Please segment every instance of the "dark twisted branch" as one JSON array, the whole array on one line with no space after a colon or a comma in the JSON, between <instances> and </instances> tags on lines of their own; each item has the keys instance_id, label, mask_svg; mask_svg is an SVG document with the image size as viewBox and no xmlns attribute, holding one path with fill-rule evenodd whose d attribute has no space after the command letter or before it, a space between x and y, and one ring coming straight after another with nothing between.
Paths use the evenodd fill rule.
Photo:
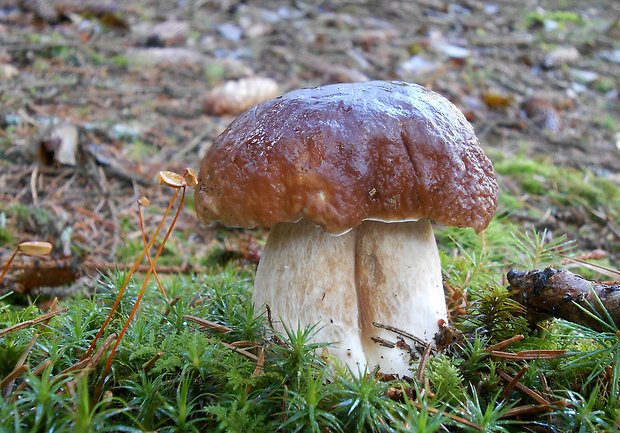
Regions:
<instances>
[{"instance_id":1,"label":"dark twisted branch","mask_svg":"<svg viewBox=\"0 0 620 433\"><path fill-rule=\"evenodd\" d=\"M548 269L527 272L509 271L507 276L510 287L515 293L515 297L527 310L528 318L534 322L553 317L560 318L589 327L597 331L610 330L602 322L609 323L608 316L615 324L616 328L620 326L620 283L599 283L588 280L567 270Z\"/></svg>"}]
</instances>

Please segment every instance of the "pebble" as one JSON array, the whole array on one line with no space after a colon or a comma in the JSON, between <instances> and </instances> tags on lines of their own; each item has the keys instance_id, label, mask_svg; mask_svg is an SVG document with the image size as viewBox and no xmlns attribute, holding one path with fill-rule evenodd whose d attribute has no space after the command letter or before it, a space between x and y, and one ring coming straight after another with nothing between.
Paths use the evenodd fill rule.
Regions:
<instances>
[{"instance_id":1,"label":"pebble","mask_svg":"<svg viewBox=\"0 0 620 433\"><path fill-rule=\"evenodd\" d=\"M569 46L561 46L563 47L558 47L546 54L542 62L542 66L546 69L550 69L566 64L571 64L578 60L580 56L579 51L575 47Z\"/></svg>"},{"instance_id":2,"label":"pebble","mask_svg":"<svg viewBox=\"0 0 620 433\"><path fill-rule=\"evenodd\" d=\"M228 40L235 42L240 41L243 36L243 29L235 24L231 23L225 23L217 27L218 33Z\"/></svg>"}]
</instances>

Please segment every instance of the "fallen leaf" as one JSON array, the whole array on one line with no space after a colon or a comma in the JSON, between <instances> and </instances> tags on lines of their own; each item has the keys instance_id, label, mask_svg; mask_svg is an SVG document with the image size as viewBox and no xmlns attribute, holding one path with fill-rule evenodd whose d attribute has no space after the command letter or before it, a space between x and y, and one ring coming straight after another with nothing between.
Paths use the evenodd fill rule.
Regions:
<instances>
[{"instance_id":1,"label":"fallen leaf","mask_svg":"<svg viewBox=\"0 0 620 433\"><path fill-rule=\"evenodd\" d=\"M0 80L10 80L18 76L19 74L19 70L14 66L10 64L0 64Z\"/></svg>"},{"instance_id":2,"label":"fallen leaf","mask_svg":"<svg viewBox=\"0 0 620 433\"><path fill-rule=\"evenodd\" d=\"M488 107L496 109L500 108L502 109L506 108L512 104L514 100L513 96L505 94L495 91L483 91L481 95L484 102Z\"/></svg>"}]
</instances>

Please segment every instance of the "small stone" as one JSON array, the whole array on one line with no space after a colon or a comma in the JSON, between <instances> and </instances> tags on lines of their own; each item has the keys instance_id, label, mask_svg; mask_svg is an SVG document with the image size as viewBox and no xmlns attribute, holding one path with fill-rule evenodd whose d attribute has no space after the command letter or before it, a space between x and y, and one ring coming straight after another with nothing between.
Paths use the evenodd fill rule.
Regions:
<instances>
[{"instance_id":1,"label":"small stone","mask_svg":"<svg viewBox=\"0 0 620 433\"><path fill-rule=\"evenodd\" d=\"M398 74L403 78L410 76L421 76L433 74L442 67L440 62L429 60L422 56L417 55L412 57L398 66L397 69Z\"/></svg>"},{"instance_id":2,"label":"small stone","mask_svg":"<svg viewBox=\"0 0 620 433\"><path fill-rule=\"evenodd\" d=\"M594 71L578 69L570 69L569 73L572 78L576 81L583 84L588 84L598 79L600 75Z\"/></svg>"},{"instance_id":3,"label":"small stone","mask_svg":"<svg viewBox=\"0 0 620 433\"><path fill-rule=\"evenodd\" d=\"M433 49L437 52L442 54L450 58L457 59L464 59L470 57L471 53L469 49L443 41L433 41L431 45Z\"/></svg>"},{"instance_id":4,"label":"small stone","mask_svg":"<svg viewBox=\"0 0 620 433\"><path fill-rule=\"evenodd\" d=\"M566 64L571 64L578 60L580 56L579 51L575 47L569 46L565 46L563 47L558 47L548 53L544 58L542 62L542 66L546 69L550 69Z\"/></svg>"},{"instance_id":5,"label":"small stone","mask_svg":"<svg viewBox=\"0 0 620 433\"><path fill-rule=\"evenodd\" d=\"M225 23L217 27L218 33L228 40L236 42L242 39L244 33L242 28L232 23Z\"/></svg>"}]
</instances>

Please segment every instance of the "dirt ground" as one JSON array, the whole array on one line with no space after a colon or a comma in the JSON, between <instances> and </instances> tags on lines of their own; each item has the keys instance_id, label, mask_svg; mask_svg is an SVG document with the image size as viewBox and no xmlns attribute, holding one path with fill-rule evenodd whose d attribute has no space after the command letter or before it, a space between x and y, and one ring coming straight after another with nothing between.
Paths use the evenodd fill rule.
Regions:
<instances>
[{"instance_id":1,"label":"dirt ground","mask_svg":"<svg viewBox=\"0 0 620 433\"><path fill-rule=\"evenodd\" d=\"M514 154L543 157L557 165L584 168L620 183L620 4L617 0L581 1L430 1L219 1L199 0L114 2L31 0L0 2L0 262L4 262L17 241L35 238L55 243L51 267L59 269L47 283L73 282L78 275L126 260L127 242L139 242L136 199L145 194L154 203L146 214L147 231L153 231L172 192L155 184L159 170L181 171L184 167L198 168L199 159L216 137L234 117L235 111L264 97L297 88L330 83L372 79L416 81L446 96L464 111L492 159ZM216 246L254 260L258 256L256 243L241 231L232 245L217 230L199 225L191 211L182 212L171 246L171 270L187 270ZM231 94L209 92L227 82ZM213 109L213 98L229 103Z\"/></svg>"}]
</instances>

